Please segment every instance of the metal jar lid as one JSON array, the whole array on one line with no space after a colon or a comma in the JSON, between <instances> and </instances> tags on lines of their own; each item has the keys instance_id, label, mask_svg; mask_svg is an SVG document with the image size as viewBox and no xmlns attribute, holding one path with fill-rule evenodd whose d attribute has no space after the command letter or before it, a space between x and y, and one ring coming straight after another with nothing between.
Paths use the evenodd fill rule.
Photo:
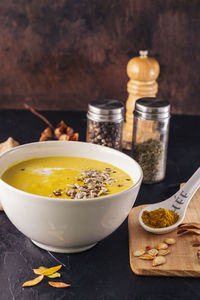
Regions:
<instances>
[{"instance_id":1,"label":"metal jar lid","mask_svg":"<svg viewBox=\"0 0 200 300\"><path fill-rule=\"evenodd\" d=\"M135 110L134 114L139 117L146 119L151 119L156 120L162 118L169 118L170 116L170 105L168 101L163 99L156 98L150 97L144 97L146 98L141 98L136 101L135 106Z\"/></svg>"},{"instance_id":2,"label":"metal jar lid","mask_svg":"<svg viewBox=\"0 0 200 300\"><path fill-rule=\"evenodd\" d=\"M101 122L110 122L108 121L116 122L114 121L119 122L123 120L124 118L124 107L123 103L117 100L111 99L98 99L89 103L87 117L90 119L94 121Z\"/></svg>"}]
</instances>

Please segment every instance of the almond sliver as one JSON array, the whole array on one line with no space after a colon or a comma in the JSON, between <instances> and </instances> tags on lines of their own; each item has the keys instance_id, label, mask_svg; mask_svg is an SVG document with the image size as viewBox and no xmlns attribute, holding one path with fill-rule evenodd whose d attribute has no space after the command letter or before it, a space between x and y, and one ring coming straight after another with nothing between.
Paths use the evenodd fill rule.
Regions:
<instances>
[{"instance_id":1,"label":"almond sliver","mask_svg":"<svg viewBox=\"0 0 200 300\"><path fill-rule=\"evenodd\" d=\"M45 275L41 275L32 280L26 282L21 286L26 287L27 287L36 285L43 280L44 276Z\"/></svg>"}]
</instances>

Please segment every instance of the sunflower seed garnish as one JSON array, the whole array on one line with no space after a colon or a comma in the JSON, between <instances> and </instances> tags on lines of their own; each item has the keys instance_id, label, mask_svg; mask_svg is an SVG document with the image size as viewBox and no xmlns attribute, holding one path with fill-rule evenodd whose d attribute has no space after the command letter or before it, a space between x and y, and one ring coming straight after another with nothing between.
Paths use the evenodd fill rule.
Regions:
<instances>
[{"instance_id":1,"label":"sunflower seed garnish","mask_svg":"<svg viewBox=\"0 0 200 300\"><path fill-rule=\"evenodd\" d=\"M114 183L118 181L118 180L112 177L111 176L112 173L116 173L116 171L111 169L112 168L106 168L102 170L92 169L85 170L81 172L81 175L76 177L76 181L80 182L80 184L78 183L70 184L66 184L67 187L65 187L63 192L59 187L57 190L53 191L53 195L56 196L61 196L63 193L72 199L84 199L103 196L108 195L109 191L108 187L113 185ZM118 184L117 187L121 187L124 185L122 184Z\"/></svg>"}]
</instances>

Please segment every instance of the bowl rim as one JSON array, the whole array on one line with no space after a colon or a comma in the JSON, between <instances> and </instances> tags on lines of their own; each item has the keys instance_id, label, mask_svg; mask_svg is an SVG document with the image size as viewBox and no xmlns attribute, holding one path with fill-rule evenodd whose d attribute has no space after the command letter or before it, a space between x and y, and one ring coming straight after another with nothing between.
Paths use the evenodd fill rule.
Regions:
<instances>
[{"instance_id":1,"label":"bowl rim","mask_svg":"<svg viewBox=\"0 0 200 300\"><path fill-rule=\"evenodd\" d=\"M126 193L131 190L136 188L142 181L143 176L143 172L141 167L138 163L138 162L128 155L122 152L115 149L103 146L97 144L93 144L85 142L79 141L43 141L41 142L35 142L23 144L13 148L5 152L0 155L0 160L2 159L1 158L8 155L12 152L19 151L19 149L29 147L32 145L39 144L60 143L64 144L69 143L77 144L77 143L81 144L85 144L92 145L98 148L99 146L102 150L102 148L107 151L110 152L120 153L120 155L124 156L124 157L134 161L138 167L140 171L139 179L137 180L135 184L124 190L117 193L101 197L96 197L84 199L78 199L60 198L44 196L31 193L21 190L12 186L7 183L0 177L0 183L12 191L24 195L28 196L28 195L32 196L34 200L38 199L46 201L58 202L71 203L80 203L95 202L101 200L107 199L114 196L119 195ZM9 167L1 174L2 175L6 171ZM100 160L98 161L102 162L104 161ZM57 156L59 155L54 155ZM70 155L65 155L68 156ZM77 156L80 157L82 156Z\"/></svg>"}]
</instances>

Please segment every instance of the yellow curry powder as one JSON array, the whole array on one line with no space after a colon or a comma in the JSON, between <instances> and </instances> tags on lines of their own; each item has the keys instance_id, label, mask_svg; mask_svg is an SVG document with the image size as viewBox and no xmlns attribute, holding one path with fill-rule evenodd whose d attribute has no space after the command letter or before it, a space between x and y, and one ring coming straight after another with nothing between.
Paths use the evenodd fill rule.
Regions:
<instances>
[{"instance_id":1,"label":"yellow curry powder","mask_svg":"<svg viewBox=\"0 0 200 300\"><path fill-rule=\"evenodd\" d=\"M161 208L151 211L149 211L145 210L142 215L142 219L145 225L156 228L162 228L170 226L174 224L178 221L179 217L177 213L174 212L163 208Z\"/></svg>"}]
</instances>

